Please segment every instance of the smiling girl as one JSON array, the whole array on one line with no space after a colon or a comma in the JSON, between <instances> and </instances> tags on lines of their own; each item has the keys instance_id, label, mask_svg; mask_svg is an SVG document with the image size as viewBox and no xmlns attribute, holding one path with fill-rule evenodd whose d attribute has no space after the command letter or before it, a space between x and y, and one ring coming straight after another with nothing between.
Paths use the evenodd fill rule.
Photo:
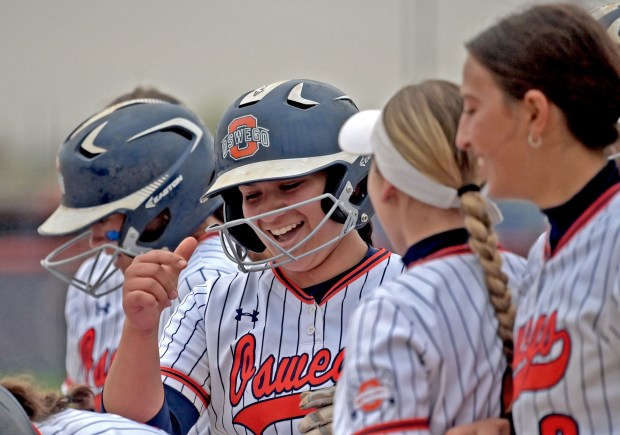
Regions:
<instances>
[{"instance_id":1,"label":"smiling girl","mask_svg":"<svg viewBox=\"0 0 620 435\"><path fill-rule=\"evenodd\" d=\"M332 387L340 375L350 313L367 291L402 272L401 258L366 244L357 230L368 224L374 212L365 189L370 157L341 152L337 140L340 127L358 108L342 91L324 83L308 80L294 80L270 84L243 95L231 105L219 122L216 137L218 176L204 198L223 194L227 222L220 227L229 255L248 273L224 276L195 289L176 312L158 349L156 333L159 313L175 295L175 278L193 247L191 239L181 244L176 252L154 251L138 257L127 271L124 292L124 305L127 317L120 346L104 391L105 409L172 431L184 432L202 412L209 412L212 433L299 433L298 424L313 410L300 408L301 392Z\"/></svg>"},{"instance_id":2,"label":"smiling girl","mask_svg":"<svg viewBox=\"0 0 620 435\"><path fill-rule=\"evenodd\" d=\"M620 322L618 314L620 301L620 175L615 162L607 160L606 148L618 139L617 121L620 115L620 58L617 47L601 25L583 9L571 4L538 5L507 17L477 36L467 44L468 56L464 66L462 92L465 103L457 137L458 146L475 154L487 176L490 193L498 197L524 199L535 203L547 217L550 227L530 250L527 272L520 287L515 332L513 416L517 433L536 434L607 434L620 432Z\"/></svg>"}]
</instances>

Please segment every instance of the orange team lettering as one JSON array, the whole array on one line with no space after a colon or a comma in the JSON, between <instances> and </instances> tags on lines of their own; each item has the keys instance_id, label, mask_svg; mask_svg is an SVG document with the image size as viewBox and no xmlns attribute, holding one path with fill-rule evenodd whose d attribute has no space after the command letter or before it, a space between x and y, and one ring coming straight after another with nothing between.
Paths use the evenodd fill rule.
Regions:
<instances>
[{"instance_id":1,"label":"orange team lettering","mask_svg":"<svg viewBox=\"0 0 620 435\"><path fill-rule=\"evenodd\" d=\"M259 400L271 395L297 391L306 386L314 387L323 385L329 382L335 383L339 377L342 369L344 354L344 350L340 350L332 362L331 353L328 349L321 349L311 357L305 353L288 357L284 357L277 363L272 355L266 358L260 366L255 367L256 338L251 334L246 334L239 339L233 351L233 362L230 378L230 402L234 406L239 404L246 390L250 386L254 397ZM268 399L257 402L242 410L234 419L235 423L241 424L255 433L261 433L264 428L278 421L293 419L307 414L309 410L300 410L299 405L299 393ZM258 415L262 417L257 420Z\"/></svg>"},{"instance_id":2,"label":"orange team lettering","mask_svg":"<svg viewBox=\"0 0 620 435\"><path fill-rule=\"evenodd\" d=\"M541 390L550 388L559 382L564 377L569 361L571 349L571 341L569 333L565 330L556 330L557 311L549 316L542 315L535 321L531 319L523 326L519 328L515 347L515 354L513 364L514 398L518 397L521 392ZM552 360L544 362L536 362L537 356L539 360L545 361L556 344L561 345L560 354Z\"/></svg>"}]
</instances>

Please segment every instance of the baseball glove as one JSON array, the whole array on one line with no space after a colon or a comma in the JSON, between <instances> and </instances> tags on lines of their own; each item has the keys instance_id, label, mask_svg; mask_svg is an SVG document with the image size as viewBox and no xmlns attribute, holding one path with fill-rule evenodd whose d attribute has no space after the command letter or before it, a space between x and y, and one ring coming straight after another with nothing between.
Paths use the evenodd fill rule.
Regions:
<instances>
[{"instance_id":1,"label":"baseball glove","mask_svg":"<svg viewBox=\"0 0 620 435\"><path fill-rule=\"evenodd\" d=\"M333 403L336 386L324 388L312 391L308 391L301 393L300 409L307 409L316 408L316 410L308 414L303 418L298 427L301 432L308 435L332 435L333 407Z\"/></svg>"}]
</instances>

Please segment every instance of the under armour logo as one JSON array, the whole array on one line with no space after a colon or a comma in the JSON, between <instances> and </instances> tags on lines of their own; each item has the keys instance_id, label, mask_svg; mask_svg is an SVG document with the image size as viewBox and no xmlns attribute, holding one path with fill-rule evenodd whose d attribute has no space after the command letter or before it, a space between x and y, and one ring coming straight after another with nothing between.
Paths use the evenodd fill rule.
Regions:
<instances>
[{"instance_id":1,"label":"under armour logo","mask_svg":"<svg viewBox=\"0 0 620 435\"><path fill-rule=\"evenodd\" d=\"M106 313L104 314L109 314L109 310L110 304L108 301L104 306L99 306L99 305L96 301L95 305L96 311L96 315L97 315L101 312Z\"/></svg>"},{"instance_id":2,"label":"under armour logo","mask_svg":"<svg viewBox=\"0 0 620 435\"><path fill-rule=\"evenodd\" d=\"M257 322L258 320L258 316L259 312L255 310L254 309L252 313L244 313L242 308L240 308L236 310L237 314L235 317L235 321L240 321L242 317L242 316L246 316L251 317L251 321L253 322Z\"/></svg>"}]
</instances>

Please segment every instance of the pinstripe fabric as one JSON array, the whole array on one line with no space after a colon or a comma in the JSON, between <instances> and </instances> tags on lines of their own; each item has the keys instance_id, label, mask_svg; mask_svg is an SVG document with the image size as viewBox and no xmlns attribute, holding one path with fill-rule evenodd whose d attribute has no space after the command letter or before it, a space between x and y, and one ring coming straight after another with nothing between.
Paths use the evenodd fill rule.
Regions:
<instances>
[{"instance_id":1,"label":"pinstripe fabric","mask_svg":"<svg viewBox=\"0 0 620 435\"><path fill-rule=\"evenodd\" d=\"M118 290L107 294L99 298L95 298L70 285L65 305L65 317L67 324L67 340L66 361L67 377L63 385L64 391L71 384L76 383L89 385L96 395L95 406L99 409L101 392L114 355L119 343L125 316L122 307L122 290ZM173 303L171 308L162 312L160 323L160 336L173 311L190 291L192 286L204 283L207 279L236 271L236 264L227 259L222 250L219 237L216 235L201 241L179 278L179 299ZM94 259L90 258L82 264L76 276L86 282ZM123 281L123 274L117 270L111 279L103 284L104 289L116 286ZM92 276L98 276L99 268L106 266L109 260L108 254L103 254L101 259Z\"/></svg>"},{"instance_id":2,"label":"pinstripe fabric","mask_svg":"<svg viewBox=\"0 0 620 435\"><path fill-rule=\"evenodd\" d=\"M160 346L163 379L165 383L181 391L202 413L209 403L208 410L212 433L264 433L269 434L298 433L299 418L308 413L299 409L299 392L333 385L340 374L349 316L366 292L401 273L403 268L400 257L381 250L336 284L322 303L317 304L287 280L286 276L278 269L246 274L227 275L210 281L185 299L171 320ZM203 391L197 393L195 386L201 386Z\"/></svg>"},{"instance_id":3,"label":"pinstripe fabric","mask_svg":"<svg viewBox=\"0 0 620 435\"><path fill-rule=\"evenodd\" d=\"M67 378L63 384L64 390L74 383L89 385L94 390L96 406L100 405L100 397L108 370L119 343L123 322L125 317L122 307L122 290L114 291L96 299L73 286L69 286L65 304L65 318L67 326L66 371ZM94 259L90 258L81 265L76 275L79 279L87 281ZM103 289L111 288L123 282L123 275L118 269L111 278L103 284ZM105 267L111 258L103 253L99 265L95 267L93 276L98 276L101 267Z\"/></svg>"},{"instance_id":4,"label":"pinstripe fabric","mask_svg":"<svg viewBox=\"0 0 620 435\"><path fill-rule=\"evenodd\" d=\"M543 235L531 249L528 264L528 273L520 289L520 301L515 330L516 350L514 365L515 399L513 415L518 433L565 434L608 434L620 432L620 294L620 196L615 187L600 198L575 223L561 240L552 256L547 245L547 234Z\"/></svg>"},{"instance_id":5,"label":"pinstripe fabric","mask_svg":"<svg viewBox=\"0 0 620 435\"><path fill-rule=\"evenodd\" d=\"M336 394L335 417L335 434L407 432L442 434L452 426L499 415L502 377L506 365L497 331L498 323L483 280L482 271L474 254L464 246L445 249L410 266L407 272L372 292L362 303L352 316L344 370ZM513 285L524 269L525 260L513 254L504 253L504 270Z\"/></svg>"},{"instance_id":6,"label":"pinstripe fabric","mask_svg":"<svg viewBox=\"0 0 620 435\"><path fill-rule=\"evenodd\" d=\"M34 423L38 430L43 435L63 435L67 434L76 435L96 435L103 434L110 435L151 434L166 434L166 432L160 430L113 414L103 414L72 409L71 408L49 417L44 422Z\"/></svg>"}]
</instances>

